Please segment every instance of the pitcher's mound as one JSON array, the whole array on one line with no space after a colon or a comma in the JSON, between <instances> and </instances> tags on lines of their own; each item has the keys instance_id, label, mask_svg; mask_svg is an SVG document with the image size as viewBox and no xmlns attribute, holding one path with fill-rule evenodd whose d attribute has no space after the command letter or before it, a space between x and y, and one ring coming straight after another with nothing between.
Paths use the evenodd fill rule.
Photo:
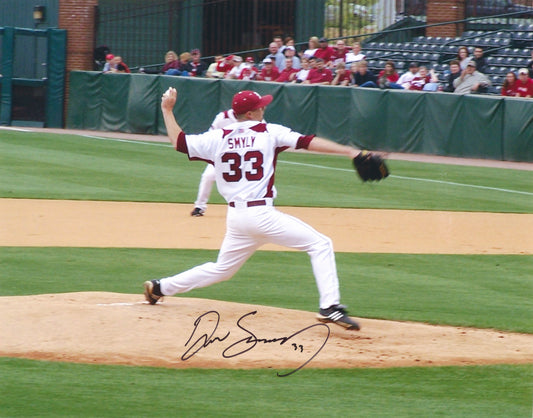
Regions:
<instances>
[{"instance_id":1,"label":"pitcher's mound","mask_svg":"<svg viewBox=\"0 0 533 418\"><path fill-rule=\"evenodd\" d=\"M181 297L167 297L163 303L152 306L144 302L142 295L86 292L0 298L0 336L0 355L38 359L93 363L161 366L168 367L296 369L300 367L329 368L380 367L434 365L457 365L511 363L533 363L533 335L506 333L497 331L367 319L359 319L362 331L348 331L334 324L325 325L316 320L315 313L269 307Z\"/></svg>"}]
</instances>

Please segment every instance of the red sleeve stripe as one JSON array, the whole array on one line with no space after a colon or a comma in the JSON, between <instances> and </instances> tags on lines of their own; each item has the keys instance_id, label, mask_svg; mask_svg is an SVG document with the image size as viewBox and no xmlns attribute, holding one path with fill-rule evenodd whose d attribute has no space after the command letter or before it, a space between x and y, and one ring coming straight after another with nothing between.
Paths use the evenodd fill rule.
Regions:
<instances>
[{"instance_id":1,"label":"red sleeve stripe","mask_svg":"<svg viewBox=\"0 0 533 418\"><path fill-rule=\"evenodd\" d=\"M302 136L298 139L296 147L296 149L308 149L310 143L315 136L316 135L305 135L307 136Z\"/></svg>"},{"instance_id":2,"label":"red sleeve stripe","mask_svg":"<svg viewBox=\"0 0 533 418\"><path fill-rule=\"evenodd\" d=\"M183 153L188 154L188 149L186 141L186 136L184 132L182 131L178 136L177 140L176 149L178 152L182 152Z\"/></svg>"}]
</instances>

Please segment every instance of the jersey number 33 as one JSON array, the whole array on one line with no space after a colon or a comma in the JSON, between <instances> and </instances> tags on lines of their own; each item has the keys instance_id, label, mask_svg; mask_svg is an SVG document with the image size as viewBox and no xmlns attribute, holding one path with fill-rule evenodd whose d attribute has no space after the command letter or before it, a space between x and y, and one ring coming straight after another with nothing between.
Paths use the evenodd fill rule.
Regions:
<instances>
[{"instance_id":1,"label":"jersey number 33","mask_svg":"<svg viewBox=\"0 0 533 418\"><path fill-rule=\"evenodd\" d=\"M223 173L223 177L226 182L239 182L244 177L249 181L258 181L262 179L264 174L263 169L263 154L257 150L252 150L247 152L242 157L240 154L233 152L228 152L222 155L221 162L229 164L229 171ZM252 163L245 166L250 167L247 172L243 167L243 161Z\"/></svg>"}]
</instances>

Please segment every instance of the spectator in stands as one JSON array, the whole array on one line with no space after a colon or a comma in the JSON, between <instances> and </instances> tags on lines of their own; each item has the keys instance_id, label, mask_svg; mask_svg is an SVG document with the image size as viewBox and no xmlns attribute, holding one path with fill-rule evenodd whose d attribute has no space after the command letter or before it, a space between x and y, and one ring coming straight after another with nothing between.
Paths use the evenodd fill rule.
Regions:
<instances>
[{"instance_id":1,"label":"spectator in stands","mask_svg":"<svg viewBox=\"0 0 533 418\"><path fill-rule=\"evenodd\" d=\"M400 77L398 73L395 68L395 65L393 61L387 61L383 70L381 70L378 76L378 86L382 89L388 89L386 88L395 89L404 89L398 82Z\"/></svg>"},{"instance_id":2,"label":"spectator in stands","mask_svg":"<svg viewBox=\"0 0 533 418\"><path fill-rule=\"evenodd\" d=\"M285 83L294 81L299 70L294 68L293 67L293 58L286 58L285 63L285 68L281 71L279 76L278 77L275 81L277 82L281 82Z\"/></svg>"},{"instance_id":3,"label":"spectator in stands","mask_svg":"<svg viewBox=\"0 0 533 418\"><path fill-rule=\"evenodd\" d=\"M473 58L469 55L469 51L467 47L463 46L462 46L458 48L457 55L456 59L458 60L460 64L461 70L465 70L467 66L467 65L472 59Z\"/></svg>"},{"instance_id":4,"label":"spectator in stands","mask_svg":"<svg viewBox=\"0 0 533 418\"><path fill-rule=\"evenodd\" d=\"M232 57L232 61L233 65L231 69L228 73L225 74L225 78L228 79L240 79L241 73L246 66L243 62L243 58L237 55L233 55Z\"/></svg>"},{"instance_id":5,"label":"spectator in stands","mask_svg":"<svg viewBox=\"0 0 533 418\"><path fill-rule=\"evenodd\" d=\"M515 97L516 97L517 93L516 89L518 84L517 81L517 77L515 73L511 71L509 71L506 75L505 79L502 86L501 93L502 96Z\"/></svg>"},{"instance_id":6,"label":"spectator in stands","mask_svg":"<svg viewBox=\"0 0 533 418\"><path fill-rule=\"evenodd\" d=\"M192 57L191 53L187 51L186 51L179 54L179 58L182 65L185 65L191 61Z\"/></svg>"},{"instance_id":7,"label":"spectator in stands","mask_svg":"<svg viewBox=\"0 0 533 418\"><path fill-rule=\"evenodd\" d=\"M270 58L278 69L284 64L285 57L279 50L278 44L275 42L271 42L269 45L269 55L267 55L267 58Z\"/></svg>"},{"instance_id":8,"label":"spectator in stands","mask_svg":"<svg viewBox=\"0 0 533 418\"><path fill-rule=\"evenodd\" d=\"M279 52L282 53L283 53L284 46L282 37L279 35L275 35L272 41L276 43L278 47Z\"/></svg>"},{"instance_id":9,"label":"spectator in stands","mask_svg":"<svg viewBox=\"0 0 533 418\"><path fill-rule=\"evenodd\" d=\"M376 76L372 72L368 70L368 64L366 60L358 61L357 67L357 71L352 74L351 85L355 87L369 87L376 88L378 87L377 82L378 82Z\"/></svg>"},{"instance_id":10,"label":"spectator in stands","mask_svg":"<svg viewBox=\"0 0 533 418\"><path fill-rule=\"evenodd\" d=\"M529 71L529 77L532 78L533 78L533 48L531 51L531 59L527 65L526 67Z\"/></svg>"},{"instance_id":11,"label":"spectator in stands","mask_svg":"<svg viewBox=\"0 0 533 418\"><path fill-rule=\"evenodd\" d=\"M337 40L336 43L334 50L335 54L335 58L333 61L333 65L335 66L340 62L346 62L346 54L350 51L346 47L345 41L343 40Z\"/></svg>"},{"instance_id":12,"label":"spectator in stands","mask_svg":"<svg viewBox=\"0 0 533 418\"><path fill-rule=\"evenodd\" d=\"M108 46L104 45L103 45L96 47L94 50L93 56L94 60L94 70L104 71L103 70L103 68L106 63L106 57L107 55L111 55L111 51Z\"/></svg>"},{"instance_id":13,"label":"spectator in stands","mask_svg":"<svg viewBox=\"0 0 533 418\"><path fill-rule=\"evenodd\" d=\"M218 62L216 67L216 71L223 74L223 78L233 67L233 55L228 55L225 59Z\"/></svg>"},{"instance_id":14,"label":"spectator in stands","mask_svg":"<svg viewBox=\"0 0 533 418\"><path fill-rule=\"evenodd\" d=\"M336 68L335 75L331 83L331 85L333 85L348 86L350 82L350 71L346 70L346 64L343 62L345 61L341 61L337 63Z\"/></svg>"},{"instance_id":15,"label":"spectator in stands","mask_svg":"<svg viewBox=\"0 0 533 418\"><path fill-rule=\"evenodd\" d=\"M315 57L323 59L326 67L329 68L332 66L332 63L335 59L335 51L328 43L328 38L323 37L319 39L319 48L315 51L314 55Z\"/></svg>"},{"instance_id":16,"label":"spectator in stands","mask_svg":"<svg viewBox=\"0 0 533 418\"><path fill-rule=\"evenodd\" d=\"M353 78L354 80L355 75L358 71L359 62L352 62L350 65L349 71L350 79L350 83L351 85Z\"/></svg>"},{"instance_id":17,"label":"spectator in stands","mask_svg":"<svg viewBox=\"0 0 533 418\"><path fill-rule=\"evenodd\" d=\"M112 72L121 73L130 73L132 72L128 70L130 69L125 64L121 62L122 63L118 63L116 69L112 70Z\"/></svg>"},{"instance_id":18,"label":"spectator in stands","mask_svg":"<svg viewBox=\"0 0 533 418\"><path fill-rule=\"evenodd\" d=\"M427 67L421 65L418 72L412 80L410 81L408 90L421 91L437 91L438 85L438 78L434 70L428 71Z\"/></svg>"},{"instance_id":19,"label":"spectator in stands","mask_svg":"<svg viewBox=\"0 0 533 418\"><path fill-rule=\"evenodd\" d=\"M162 74L171 75L177 75L173 73L169 73L169 70L179 70L180 64L179 66L179 61L178 56L175 51L169 50L165 55L164 59L165 63L161 71Z\"/></svg>"},{"instance_id":20,"label":"spectator in stands","mask_svg":"<svg viewBox=\"0 0 533 418\"><path fill-rule=\"evenodd\" d=\"M314 68L316 68L316 66L317 58L313 56L312 56L307 60L309 60L309 64L310 70Z\"/></svg>"},{"instance_id":21,"label":"spectator in stands","mask_svg":"<svg viewBox=\"0 0 533 418\"><path fill-rule=\"evenodd\" d=\"M366 56L361 51L361 46L360 42L354 42L352 45L352 50L346 53L345 63L350 64L354 62L358 62L366 59Z\"/></svg>"},{"instance_id":22,"label":"spectator in stands","mask_svg":"<svg viewBox=\"0 0 533 418\"><path fill-rule=\"evenodd\" d=\"M263 67L260 73L256 76L256 80L261 81L274 81L278 78L280 74L278 68L274 64L272 58L266 57L263 61Z\"/></svg>"},{"instance_id":23,"label":"spectator in stands","mask_svg":"<svg viewBox=\"0 0 533 418\"><path fill-rule=\"evenodd\" d=\"M456 60L452 60L449 64L449 74L446 75L446 80L443 89L444 92L454 92L455 88L453 83L456 78L460 77L461 73L461 69L460 66L459 61Z\"/></svg>"},{"instance_id":24,"label":"spectator in stands","mask_svg":"<svg viewBox=\"0 0 533 418\"><path fill-rule=\"evenodd\" d=\"M481 73L476 70L476 65L475 61L471 60L467 65L466 69L462 71L460 76L454 80L454 86L455 88L454 93L458 94L477 93L481 93L485 91L489 87L491 83L487 76Z\"/></svg>"},{"instance_id":25,"label":"spectator in stands","mask_svg":"<svg viewBox=\"0 0 533 418\"><path fill-rule=\"evenodd\" d=\"M308 49L304 51L302 57L306 57L308 58L313 57L315 53L319 46L319 38L315 36L314 36L309 39L308 44Z\"/></svg>"},{"instance_id":26,"label":"spectator in stands","mask_svg":"<svg viewBox=\"0 0 533 418\"><path fill-rule=\"evenodd\" d=\"M207 70L207 66L201 59L201 54L199 49L191 49L191 61L185 66L185 70L192 76L203 77Z\"/></svg>"},{"instance_id":27,"label":"spectator in stands","mask_svg":"<svg viewBox=\"0 0 533 418\"><path fill-rule=\"evenodd\" d=\"M280 52L284 54L285 53L285 49L289 46L295 47L295 42L293 38L289 36L284 39L283 47L280 47Z\"/></svg>"},{"instance_id":28,"label":"spectator in stands","mask_svg":"<svg viewBox=\"0 0 533 418\"><path fill-rule=\"evenodd\" d=\"M405 89L409 89L411 80L417 75L419 69L419 65L415 62L411 62L408 67L408 71L401 75L397 83Z\"/></svg>"},{"instance_id":29,"label":"spectator in stands","mask_svg":"<svg viewBox=\"0 0 533 418\"><path fill-rule=\"evenodd\" d=\"M518 72L518 77L516 89L516 97L533 98L533 80L529 76L529 72L527 68L521 68Z\"/></svg>"},{"instance_id":30,"label":"spectator in stands","mask_svg":"<svg viewBox=\"0 0 533 418\"><path fill-rule=\"evenodd\" d=\"M221 55L216 55L214 58L214 63L210 64L206 72L206 77L209 78L217 78L219 79L224 78L224 72L217 71L217 67L220 62L224 62L225 58Z\"/></svg>"},{"instance_id":31,"label":"spectator in stands","mask_svg":"<svg viewBox=\"0 0 533 418\"><path fill-rule=\"evenodd\" d=\"M330 69L326 68L325 64L324 59L320 58L316 58L316 68L312 68L309 72L307 79L302 84L315 84L330 85L333 79L333 75Z\"/></svg>"},{"instance_id":32,"label":"spectator in stands","mask_svg":"<svg viewBox=\"0 0 533 418\"><path fill-rule=\"evenodd\" d=\"M112 72L123 73L131 73L131 72L129 68L124 61L123 61L121 56L115 56L111 61L110 67L111 67L110 71Z\"/></svg>"},{"instance_id":33,"label":"spectator in stands","mask_svg":"<svg viewBox=\"0 0 533 418\"><path fill-rule=\"evenodd\" d=\"M186 76L190 75L186 68L188 63L191 56L191 54L187 52L181 53L178 59L177 54L173 51L168 51L165 57L166 63L162 70L163 73L167 75Z\"/></svg>"},{"instance_id":34,"label":"spectator in stands","mask_svg":"<svg viewBox=\"0 0 533 418\"><path fill-rule=\"evenodd\" d=\"M296 55L296 51L294 47L295 46L286 46L284 50L284 54L285 58L292 58L292 68L299 70L301 67L301 63L300 58ZM282 67L278 69L281 71L285 68L285 63L286 61L285 60L282 66Z\"/></svg>"},{"instance_id":35,"label":"spectator in stands","mask_svg":"<svg viewBox=\"0 0 533 418\"><path fill-rule=\"evenodd\" d=\"M111 71L111 62L113 61L114 57L114 55L112 54L107 54L105 58L105 62L104 66L102 70L103 72L107 72Z\"/></svg>"},{"instance_id":36,"label":"spectator in stands","mask_svg":"<svg viewBox=\"0 0 533 418\"><path fill-rule=\"evenodd\" d=\"M296 83L300 83L304 82L307 78L310 70L309 59L305 57L301 57L301 68L296 75L294 82Z\"/></svg>"},{"instance_id":37,"label":"spectator in stands","mask_svg":"<svg viewBox=\"0 0 533 418\"><path fill-rule=\"evenodd\" d=\"M484 56L484 52L482 48L480 47L475 47L473 55L474 55L472 59L476 62L476 70L482 73L486 73L488 68L487 60Z\"/></svg>"},{"instance_id":38,"label":"spectator in stands","mask_svg":"<svg viewBox=\"0 0 533 418\"><path fill-rule=\"evenodd\" d=\"M244 80L254 80L259 72L258 68L255 65L255 63L253 57L248 56L245 60L245 66L241 72L239 79Z\"/></svg>"}]
</instances>

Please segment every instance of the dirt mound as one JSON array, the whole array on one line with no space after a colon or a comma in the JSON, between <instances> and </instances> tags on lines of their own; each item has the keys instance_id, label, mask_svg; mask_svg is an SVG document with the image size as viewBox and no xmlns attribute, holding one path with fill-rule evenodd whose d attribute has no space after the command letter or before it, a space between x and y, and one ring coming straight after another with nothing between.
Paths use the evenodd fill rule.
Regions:
<instances>
[{"instance_id":1,"label":"dirt mound","mask_svg":"<svg viewBox=\"0 0 533 418\"><path fill-rule=\"evenodd\" d=\"M212 368L269 368L292 371L302 367L329 368L459 365L507 363L533 363L533 335L506 333L496 331L366 319L359 320L363 328L360 332L347 331L335 325L325 325L316 321L314 313L183 297L166 298L165 303L153 307L144 303L142 295L103 293L72 293L65 294L11 297L0 297L0 335L9 337L0 339L0 356L93 363ZM224 232L226 205L210 205L208 215L200 219L188 216L192 205L143 203L0 199L0 208L3 214L1 245L20 246L127 247L154 248L219 248ZM528 225L533 225L533 215L419 211L295 208L281 209L302 219L332 238L337 251L454 254L533 254ZM288 250L283 247L265 246L264 250ZM364 237L353 241L352 236Z\"/></svg>"},{"instance_id":2,"label":"dirt mound","mask_svg":"<svg viewBox=\"0 0 533 418\"><path fill-rule=\"evenodd\" d=\"M316 321L314 313L260 306L181 297L167 297L163 303L153 306L146 304L141 295L94 292L0 297L0 334L11 336L0 341L0 356L93 363L161 366L181 368L270 368L287 373L301 367L330 368L459 365L507 363L505 364L533 363L533 335L506 333L497 331L401 322L360 319L362 330L358 332L345 330L341 327Z\"/></svg>"}]
</instances>

